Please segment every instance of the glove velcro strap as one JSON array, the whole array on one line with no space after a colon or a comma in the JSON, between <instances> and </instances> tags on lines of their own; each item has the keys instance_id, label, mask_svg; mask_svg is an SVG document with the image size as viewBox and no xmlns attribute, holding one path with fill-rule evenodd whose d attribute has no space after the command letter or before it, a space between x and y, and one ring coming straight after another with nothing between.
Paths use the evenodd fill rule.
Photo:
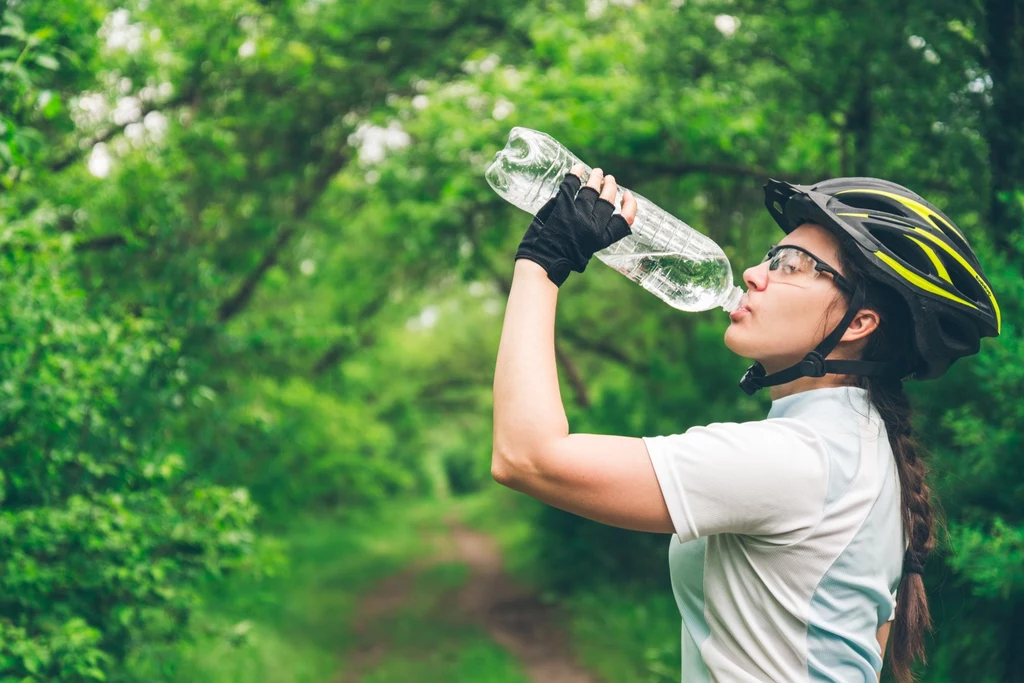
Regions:
<instances>
[{"instance_id":1,"label":"glove velcro strap","mask_svg":"<svg viewBox=\"0 0 1024 683\"><path fill-rule=\"evenodd\" d=\"M566 259L562 258L552 261L547 258L546 255L533 253L525 249L521 249L516 255L515 260L524 259L530 260L544 268L549 279L559 287L563 284L572 270L572 264Z\"/></svg>"}]
</instances>

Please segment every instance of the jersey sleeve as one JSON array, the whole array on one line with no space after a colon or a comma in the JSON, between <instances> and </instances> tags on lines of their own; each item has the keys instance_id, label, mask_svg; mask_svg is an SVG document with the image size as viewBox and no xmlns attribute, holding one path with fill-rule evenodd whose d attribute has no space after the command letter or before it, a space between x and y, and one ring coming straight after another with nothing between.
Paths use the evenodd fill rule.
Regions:
<instances>
[{"instance_id":1,"label":"jersey sleeve","mask_svg":"<svg viewBox=\"0 0 1024 683\"><path fill-rule=\"evenodd\" d=\"M765 537L766 541L783 545L796 540L815 527L823 516L828 476L828 454L823 442L809 426L795 419L777 418L768 420L739 423L714 423L689 429L685 433L665 436L643 437L676 532L682 542L720 533L733 533Z\"/></svg>"}]
</instances>

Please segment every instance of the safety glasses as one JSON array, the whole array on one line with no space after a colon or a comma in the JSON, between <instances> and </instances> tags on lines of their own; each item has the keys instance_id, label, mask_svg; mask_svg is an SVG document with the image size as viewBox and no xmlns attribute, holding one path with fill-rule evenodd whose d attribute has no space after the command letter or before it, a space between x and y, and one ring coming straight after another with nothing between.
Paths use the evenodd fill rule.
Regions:
<instances>
[{"instance_id":1,"label":"safety glasses","mask_svg":"<svg viewBox=\"0 0 1024 683\"><path fill-rule=\"evenodd\" d=\"M771 247L761 263L769 262L769 278L774 280L787 282L791 284L804 285L809 284L823 272L827 273L832 276L837 286L847 292L852 292L853 288L850 284L840 273L805 249L801 247L790 245L776 245Z\"/></svg>"}]
</instances>

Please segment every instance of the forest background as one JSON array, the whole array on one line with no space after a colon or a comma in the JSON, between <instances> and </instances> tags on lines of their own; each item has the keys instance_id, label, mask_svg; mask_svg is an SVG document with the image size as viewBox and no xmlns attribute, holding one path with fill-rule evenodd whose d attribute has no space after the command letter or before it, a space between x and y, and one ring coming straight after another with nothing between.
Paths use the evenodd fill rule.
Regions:
<instances>
[{"instance_id":1,"label":"forest background","mask_svg":"<svg viewBox=\"0 0 1024 683\"><path fill-rule=\"evenodd\" d=\"M1017 1L583 0L6 0L0 12L0 681L172 680L293 680L330 646L291 628L317 606L280 598L315 543L334 544L337 562L356 562L366 546L336 546L357 520L379 520L375 538L407 539L389 512L419 500L441 508L466 495L485 496L493 529L515 526L514 565L547 596L603 626L575 631L581 650L589 637L620 644L639 681L678 681L678 622L667 581L666 536L619 532L497 490L490 476L491 382L515 248L530 219L488 188L482 173L515 124L540 129L722 244L737 270L758 260L779 235L763 206L761 187L770 176L807 183L831 176L880 176L913 188L955 219L980 256L1002 307L1003 333L940 380L909 386L945 522L925 577L936 620L924 681L1024 681L1024 463L1020 425L1024 423L1024 3ZM769 397L748 398L736 387L746 363L723 347L724 313L678 313L610 269L597 264L562 288L555 345L571 430L637 436L679 433L698 423L763 418ZM280 672L238 675L230 667L269 652Z\"/></svg>"}]
</instances>

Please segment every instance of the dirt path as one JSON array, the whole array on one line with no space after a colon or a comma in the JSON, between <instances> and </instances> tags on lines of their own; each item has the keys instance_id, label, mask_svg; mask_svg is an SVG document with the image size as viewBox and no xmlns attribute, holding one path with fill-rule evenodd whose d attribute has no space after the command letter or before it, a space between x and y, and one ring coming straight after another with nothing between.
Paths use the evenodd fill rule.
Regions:
<instances>
[{"instance_id":1,"label":"dirt path","mask_svg":"<svg viewBox=\"0 0 1024 683\"><path fill-rule=\"evenodd\" d=\"M564 616L554 607L543 603L533 594L513 581L504 571L498 546L491 537L464 527L453 518L448 521L456 548L456 557L470 567L469 579L458 595L458 605L461 612L489 633L493 639L513 654L521 661L531 680L537 683L598 683L597 677L583 669L571 654L568 637L562 626Z\"/></svg>"},{"instance_id":2,"label":"dirt path","mask_svg":"<svg viewBox=\"0 0 1024 683\"><path fill-rule=\"evenodd\" d=\"M385 659L390 649L385 635L374 631L373 624L400 609L410 600L418 573L435 564L457 562L466 564L470 570L467 581L450 599L439 602L456 605L458 614L440 614L438 618L457 619L478 626L520 661L529 678L535 683L601 683L600 679L582 668L570 651L569 639L562 625L564 617L557 608L543 603L531 592L513 580L504 571L500 551L493 538L465 526L451 515L445 521L449 532L442 540L439 554L434 557L384 580L361 600L356 612L355 631L358 645L349 661L347 674L339 679L340 683L358 683L363 675Z\"/></svg>"},{"instance_id":3,"label":"dirt path","mask_svg":"<svg viewBox=\"0 0 1024 683\"><path fill-rule=\"evenodd\" d=\"M383 618L397 611L410 599L415 582L416 574L424 568L421 566L413 566L380 582L371 592L362 597L355 612L353 631L356 644L348 661L346 670L337 683L358 683L364 674L382 662L388 653L389 644L386 638L374 630L374 625Z\"/></svg>"}]
</instances>

